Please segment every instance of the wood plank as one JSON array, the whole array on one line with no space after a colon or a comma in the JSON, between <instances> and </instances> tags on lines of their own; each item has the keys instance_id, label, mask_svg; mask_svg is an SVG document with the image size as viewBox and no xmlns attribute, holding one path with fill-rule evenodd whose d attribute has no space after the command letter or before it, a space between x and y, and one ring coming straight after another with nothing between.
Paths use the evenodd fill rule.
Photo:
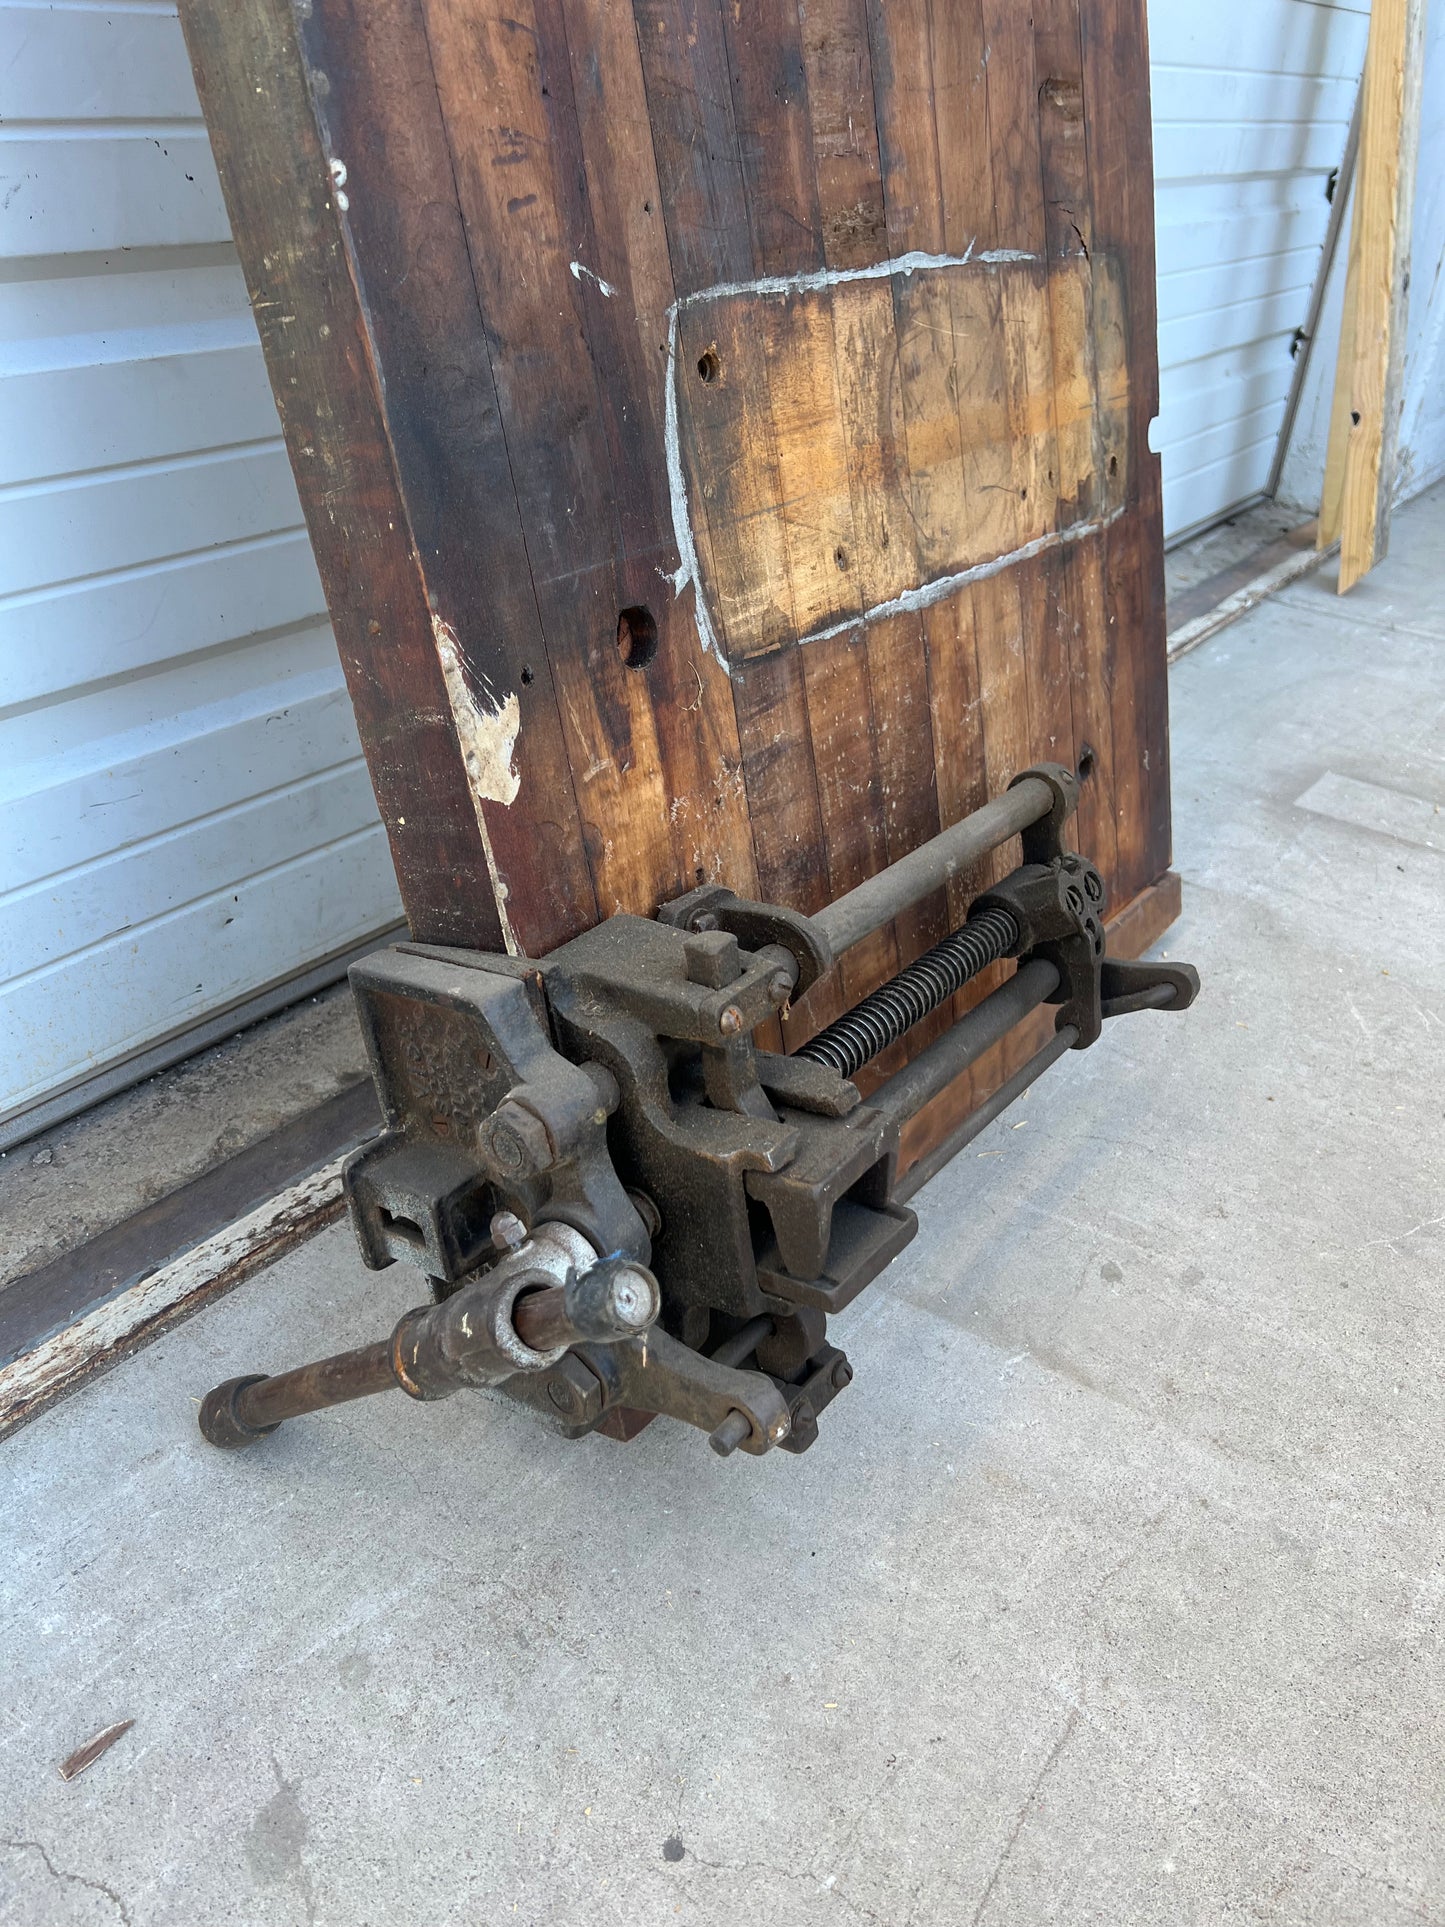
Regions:
<instances>
[{"instance_id":1,"label":"wood plank","mask_svg":"<svg viewBox=\"0 0 1445 1927\"><path fill-rule=\"evenodd\" d=\"M1361 122L1345 294L1318 534L1320 551L1340 542L1339 593L1343 594L1387 553L1395 474L1395 453L1410 257L1410 224L1418 143L1424 0L1377 0L1371 11L1362 93Z\"/></svg>"},{"instance_id":2,"label":"wood plank","mask_svg":"<svg viewBox=\"0 0 1445 1927\"><path fill-rule=\"evenodd\" d=\"M284 0L261 0L243 12L188 0L181 14L234 229L254 242L243 250L249 290L362 736L412 929L436 939L496 948L502 943L502 924L488 880L483 825L462 758L424 585L401 531L406 525L371 345L348 266L329 161L314 117L293 16Z\"/></svg>"},{"instance_id":3,"label":"wood plank","mask_svg":"<svg viewBox=\"0 0 1445 1927\"><path fill-rule=\"evenodd\" d=\"M1151 134L1148 106L1148 27L1143 0L1120 0L1108 9L1080 6L1083 102L1089 187L1089 228L1094 253L1115 251L1118 261L1118 296L1108 297L1110 325L1125 341L1131 382L1124 447L1116 452L1125 475L1124 512L1102 536L1105 632L1096 645L1104 664L1114 756L1111 768L1117 863L1109 880L1111 901L1125 902L1160 878L1169 862L1168 743L1160 464L1148 446L1149 424L1158 412L1158 367L1150 346L1156 337Z\"/></svg>"}]
</instances>

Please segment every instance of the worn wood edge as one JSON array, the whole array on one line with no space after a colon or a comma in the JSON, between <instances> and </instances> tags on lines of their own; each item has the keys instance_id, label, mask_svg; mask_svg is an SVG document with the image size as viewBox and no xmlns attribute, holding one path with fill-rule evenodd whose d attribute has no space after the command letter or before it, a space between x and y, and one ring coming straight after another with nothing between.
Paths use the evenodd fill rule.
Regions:
<instances>
[{"instance_id":1,"label":"worn wood edge","mask_svg":"<svg viewBox=\"0 0 1445 1927\"><path fill-rule=\"evenodd\" d=\"M1166 643L1167 659L1172 664L1279 590L1314 573L1339 547L1335 543L1322 550L1312 547L1285 556L1231 593L1224 595L1212 609L1169 632Z\"/></svg>"},{"instance_id":2,"label":"worn wood edge","mask_svg":"<svg viewBox=\"0 0 1445 1927\"><path fill-rule=\"evenodd\" d=\"M900 1147L899 1168L900 1176L943 1142L967 1114L1005 1082L1019 1062L1046 1041L1052 1030L1052 1013L1044 1006L977 1064L952 1082L905 1126ZM1122 958L1135 958L1155 944L1181 913L1183 888L1178 873L1170 870L1138 894L1107 922L1109 954ZM1020 1056L1018 1039L1028 1043Z\"/></svg>"},{"instance_id":3,"label":"worn wood edge","mask_svg":"<svg viewBox=\"0 0 1445 1927\"><path fill-rule=\"evenodd\" d=\"M263 1264L270 1262L338 1216L344 1206L341 1178L345 1157L338 1157L77 1321L0 1371L0 1438L6 1435L211 1300L227 1293Z\"/></svg>"}]
</instances>

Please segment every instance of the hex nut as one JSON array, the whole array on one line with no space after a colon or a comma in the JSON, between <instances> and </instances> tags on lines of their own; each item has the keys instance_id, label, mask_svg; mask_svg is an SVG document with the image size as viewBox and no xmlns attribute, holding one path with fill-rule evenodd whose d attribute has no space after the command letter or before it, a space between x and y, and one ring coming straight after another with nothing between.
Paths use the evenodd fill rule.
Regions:
<instances>
[{"instance_id":1,"label":"hex nut","mask_svg":"<svg viewBox=\"0 0 1445 1927\"><path fill-rule=\"evenodd\" d=\"M557 1412L571 1424L586 1423L600 1416L602 1409L602 1386L593 1372L577 1357L568 1355L559 1360L549 1376L547 1386L548 1400Z\"/></svg>"},{"instance_id":2,"label":"hex nut","mask_svg":"<svg viewBox=\"0 0 1445 1927\"><path fill-rule=\"evenodd\" d=\"M689 981L707 988L721 988L736 980L744 971L739 944L736 937L720 930L696 933L684 939L684 962Z\"/></svg>"},{"instance_id":3,"label":"hex nut","mask_svg":"<svg viewBox=\"0 0 1445 1927\"><path fill-rule=\"evenodd\" d=\"M482 1127L480 1134L480 1150L492 1172L503 1180L536 1176L551 1166L555 1153L543 1120L511 1098L504 1101Z\"/></svg>"}]
</instances>

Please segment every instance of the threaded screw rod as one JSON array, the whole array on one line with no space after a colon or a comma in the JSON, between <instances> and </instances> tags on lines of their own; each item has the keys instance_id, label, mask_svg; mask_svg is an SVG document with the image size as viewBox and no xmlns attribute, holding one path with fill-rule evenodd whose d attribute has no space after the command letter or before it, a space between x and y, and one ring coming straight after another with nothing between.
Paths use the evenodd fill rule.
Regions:
<instances>
[{"instance_id":1,"label":"threaded screw rod","mask_svg":"<svg viewBox=\"0 0 1445 1927\"><path fill-rule=\"evenodd\" d=\"M849 1078L991 964L1009 954L1019 943L1019 929L1012 915L1000 907L981 911L799 1049L796 1056L830 1067Z\"/></svg>"}]
</instances>

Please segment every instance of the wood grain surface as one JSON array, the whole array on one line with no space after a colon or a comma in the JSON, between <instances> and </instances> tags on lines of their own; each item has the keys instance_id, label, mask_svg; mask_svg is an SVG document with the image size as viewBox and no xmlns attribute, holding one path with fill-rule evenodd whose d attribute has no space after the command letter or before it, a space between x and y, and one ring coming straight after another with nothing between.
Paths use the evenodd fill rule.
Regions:
<instances>
[{"instance_id":1,"label":"wood grain surface","mask_svg":"<svg viewBox=\"0 0 1445 1927\"><path fill-rule=\"evenodd\" d=\"M983 801L1032 760L1061 760L1085 776L1079 833L1121 911L1168 870L1168 769L1159 473L1147 436L1157 403L1147 42L1143 0L911 0L508 0L182 0L182 17L408 915L417 937L539 954L616 910L641 912L706 878L812 911ZM900 918L788 1016L790 1044L936 939L982 876Z\"/></svg>"}]
</instances>

